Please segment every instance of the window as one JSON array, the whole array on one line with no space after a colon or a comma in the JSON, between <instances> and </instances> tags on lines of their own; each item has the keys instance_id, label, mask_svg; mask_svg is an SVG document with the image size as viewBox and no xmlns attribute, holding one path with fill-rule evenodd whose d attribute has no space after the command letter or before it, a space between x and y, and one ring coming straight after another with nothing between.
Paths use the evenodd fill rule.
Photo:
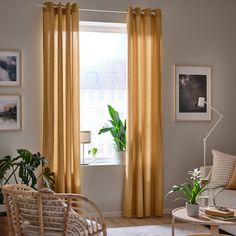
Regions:
<instances>
[{"instance_id":1,"label":"window","mask_svg":"<svg viewBox=\"0 0 236 236\"><path fill-rule=\"evenodd\" d=\"M89 22L80 22L80 87L81 91L80 104L80 114L81 130L91 130L91 144L87 144L85 147L85 157L88 163L88 149L94 147L98 148L97 157L98 162L100 161L111 162L113 154L113 144L112 137L109 133L98 135L99 130L103 127L105 123L108 124L109 115L107 107L108 104L112 105L119 113L122 120L127 119L127 78L127 58L127 45L126 24Z\"/></svg>"}]
</instances>

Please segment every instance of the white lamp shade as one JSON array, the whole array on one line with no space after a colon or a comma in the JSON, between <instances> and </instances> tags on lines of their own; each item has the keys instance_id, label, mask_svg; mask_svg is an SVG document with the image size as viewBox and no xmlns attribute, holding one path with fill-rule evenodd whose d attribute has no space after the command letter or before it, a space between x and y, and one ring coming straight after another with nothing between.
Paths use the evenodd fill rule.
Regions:
<instances>
[{"instance_id":1,"label":"white lamp shade","mask_svg":"<svg viewBox=\"0 0 236 236\"><path fill-rule=\"evenodd\" d=\"M91 131L80 131L80 143L84 144L92 142L91 141Z\"/></svg>"},{"instance_id":2,"label":"white lamp shade","mask_svg":"<svg viewBox=\"0 0 236 236\"><path fill-rule=\"evenodd\" d=\"M198 100L198 107L204 107L205 103L205 98L203 97L199 97Z\"/></svg>"}]
</instances>

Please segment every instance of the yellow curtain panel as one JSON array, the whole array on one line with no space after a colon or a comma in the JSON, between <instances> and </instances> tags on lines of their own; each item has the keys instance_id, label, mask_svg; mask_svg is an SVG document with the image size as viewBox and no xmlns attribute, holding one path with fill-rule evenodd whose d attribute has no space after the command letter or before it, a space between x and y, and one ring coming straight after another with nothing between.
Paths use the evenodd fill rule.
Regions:
<instances>
[{"instance_id":1,"label":"yellow curtain panel","mask_svg":"<svg viewBox=\"0 0 236 236\"><path fill-rule=\"evenodd\" d=\"M79 10L77 4L66 3L65 7L62 3L56 4L47 1L43 10L43 67L44 65L43 93L43 153L48 159L49 165L56 174L56 191L61 192L69 192L80 193L80 137L79 133L80 127L79 122L80 118L79 107Z\"/></svg>"},{"instance_id":2,"label":"yellow curtain panel","mask_svg":"<svg viewBox=\"0 0 236 236\"><path fill-rule=\"evenodd\" d=\"M151 10L152 9L129 8L128 15L128 113L127 136L127 161L125 178L124 199L124 216L129 217L135 216L137 217L160 216L163 214L163 163L162 130L162 85L161 54L162 26L161 11L157 9Z\"/></svg>"}]
</instances>

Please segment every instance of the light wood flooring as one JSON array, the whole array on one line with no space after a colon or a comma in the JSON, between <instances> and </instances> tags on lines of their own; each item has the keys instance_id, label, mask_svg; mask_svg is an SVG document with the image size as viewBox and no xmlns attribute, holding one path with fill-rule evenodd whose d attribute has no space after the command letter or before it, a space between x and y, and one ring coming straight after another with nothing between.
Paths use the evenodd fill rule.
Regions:
<instances>
[{"instance_id":1,"label":"light wood flooring","mask_svg":"<svg viewBox=\"0 0 236 236\"><path fill-rule=\"evenodd\" d=\"M121 217L109 217L105 218L105 220L107 227L111 228L114 227L122 227L137 226L150 225L171 224L172 217L171 214L167 214L162 217L158 217L140 218L135 218L129 219Z\"/></svg>"},{"instance_id":2,"label":"light wood flooring","mask_svg":"<svg viewBox=\"0 0 236 236\"><path fill-rule=\"evenodd\" d=\"M140 218L132 218L130 219L122 217L106 217L105 220L107 228L124 227L139 226L150 225L154 225L171 224L172 219L172 215L170 214L166 214L162 217L158 217ZM229 235L231 234L228 234L222 230L220 230L221 235L222 234ZM185 223L182 221L180 221L176 219L175 222L176 223Z\"/></svg>"}]
</instances>

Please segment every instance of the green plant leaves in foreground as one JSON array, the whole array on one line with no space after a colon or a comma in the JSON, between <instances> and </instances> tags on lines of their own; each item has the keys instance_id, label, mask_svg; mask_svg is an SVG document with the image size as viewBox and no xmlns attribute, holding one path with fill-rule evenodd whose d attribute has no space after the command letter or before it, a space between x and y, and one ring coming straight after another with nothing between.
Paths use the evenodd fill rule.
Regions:
<instances>
[{"instance_id":1,"label":"green plant leaves in foreground","mask_svg":"<svg viewBox=\"0 0 236 236\"><path fill-rule=\"evenodd\" d=\"M13 158L8 155L0 159L0 185L9 184L10 179L14 178L15 183L17 184L19 183L28 185L35 189L39 179L42 178L43 186L54 189L55 183L55 174L50 169L47 165L47 161L45 157L41 156L40 152L33 154L29 151L25 149L17 149L18 156Z\"/></svg>"},{"instance_id":2,"label":"green plant leaves in foreground","mask_svg":"<svg viewBox=\"0 0 236 236\"><path fill-rule=\"evenodd\" d=\"M189 171L188 173L190 176L190 182L188 183L184 183L177 185L175 185L171 188L173 189L166 194L167 197L170 193L176 192L180 192L185 196L182 198L178 198L174 200L185 199L188 203L195 204L196 204L199 197L205 190L207 190L206 186L208 183L208 181L201 179L201 171L197 170L199 169L194 169L193 171Z\"/></svg>"}]
</instances>

